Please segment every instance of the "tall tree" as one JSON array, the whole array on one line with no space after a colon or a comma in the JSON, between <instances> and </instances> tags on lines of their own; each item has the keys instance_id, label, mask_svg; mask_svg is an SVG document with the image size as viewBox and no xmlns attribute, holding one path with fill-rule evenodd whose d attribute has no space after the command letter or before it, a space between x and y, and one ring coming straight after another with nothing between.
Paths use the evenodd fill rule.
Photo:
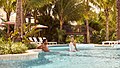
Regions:
<instances>
[{"instance_id":1,"label":"tall tree","mask_svg":"<svg viewBox=\"0 0 120 68\"><path fill-rule=\"evenodd\" d=\"M89 21L88 23L90 13L89 10L90 12L89 0L84 0L84 2L83 2L85 6L84 8L84 12L85 11L83 15L85 19L86 26L86 30L87 32L86 31L87 35L87 43L90 43L90 38L89 25Z\"/></svg>"},{"instance_id":2,"label":"tall tree","mask_svg":"<svg viewBox=\"0 0 120 68\"><path fill-rule=\"evenodd\" d=\"M22 32L23 28L22 30L23 18L23 13L22 4L22 0L17 0L16 9L16 20L15 29L16 31L17 29L19 36L18 40L22 35Z\"/></svg>"},{"instance_id":3,"label":"tall tree","mask_svg":"<svg viewBox=\"0 0 120 68\"><path fill-rule=\"evenodd\" d=\"M118 13L117 18L117 26L118 24L117 29L117 39L120 40L120 0L117 0L117 10L118 8L117 15Z\"/></svg>"},{"instance_id":4,"label":"tall tree","mask_svg":"<svg viewBox=\"0 0 120 68\"><path fill-rule=\"evenodd\" d=\"M0 0L0 7L2 7L6 13L6 20L9 21L10 19L11 12L15 10L16 0Z\"/></svg>"},{"instance_id":5,"label":"tall tree","mask_svg":"<svg viewBox=\"0 0 120 68\"><path fill-rule=\"evenodd\" d=\"M82 18L82 13L83 7L81 6L83 6L81 2L82 1L76 0L56 0L55 2L54 15L60 22L60 30L64 29L63 28L63 24L66 20L66 22L69 21L75 21L80 19L81 16Z\"/></svg>"},{"instance_id":6,"label":"tall tree","mask_svg":"<svg viewBox=\"0 0 120 68\"><path fill-rule=\"evenodd\" d=\"M52 3L53 0L24 0L23 3L24 7L23 5L24 10L24 14L26 17L27 13L30 13L34 18L34 22L36 23L37 16L38 14L38 10L45 5ZM31 4L32 4L32 5L31 6Z\"/></svg>"},{"instance_id":7,"label":"tall tree","mask_svg":"<svg viewBox=\"0 0 120 68\"><path fill-rule=\"evenodd\" d=\"M110 20L109 22L110 18L110 12L115 8L116 2L115 0L97 0L95 1L97 5L101 10L102 11L104 12L104 15L106 19L105 18L106 28L106 40L109 40L109 24Z\"/></svg>"}]
</instances>

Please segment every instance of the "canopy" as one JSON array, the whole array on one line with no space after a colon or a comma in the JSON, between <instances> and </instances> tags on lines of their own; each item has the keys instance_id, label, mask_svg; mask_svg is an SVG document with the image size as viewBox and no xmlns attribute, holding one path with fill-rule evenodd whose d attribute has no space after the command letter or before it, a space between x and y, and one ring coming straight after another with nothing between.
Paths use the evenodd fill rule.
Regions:
<instances>
[{"instance_id":1,"label":"canopy","mask_svg":"<svg viewBox=\"0 0 120 68\"><path fill-rule=\"evenodd\" d=\"M0 27L6 26L4 25L6 24L1 24L0 22Z\"/></svg>"},{"instance_id":2,"label":"canopy","mask_svg":"<svg viewBox=\"0 0 120 68\"><path fill-rule=\"evenodd\" d=\"M7 29L8 28L7 34L8 33L10 32L10 25L15 25L15 22L12 22L9 21L1 23L4 24L8 25Z\"/></svg>"},{"instance_id":3,"label":"canopy","mask_svg":"<svg viewBox=\"0 0 120 68\"><path fill-rule=\"evenodd\" d=\"M48 26L40 25L41 24L34 26L32 27L34 28L48 28Z\"/></svg>"},{"instance_id":4,"label":"canopy","mask_svg":"<svg viewBox=\"0 0 120 68\"><path fill-rule=\"evenodd\" d=\"M9 22L3 22L2 24L14 25L15 23L16 22L12 22L8 21Z\"/></svg>"}]
</instances>

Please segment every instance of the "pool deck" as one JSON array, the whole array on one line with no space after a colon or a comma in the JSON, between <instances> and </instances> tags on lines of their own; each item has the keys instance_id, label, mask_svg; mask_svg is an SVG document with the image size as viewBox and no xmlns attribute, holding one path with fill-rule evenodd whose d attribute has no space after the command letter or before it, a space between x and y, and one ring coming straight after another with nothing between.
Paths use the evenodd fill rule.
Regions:
<instances>
[{"instance_id":1,"label":"pool deck","mask_svg":"<svg viewBox=\"0 0 120 68\"><path fill-rule=\"evenodd\" d=\"M95 47L111 47L112 45L107 44L101 45L103 44L94 44ZM61 44L51 45L47 45L50 46L65 46L69 45L69 43L67 44ZM79 44L78 42L77 44ZM80 43L80 45L81 45L81 44Z\"/></svg>"},{"instance_id":2,"label":"pool deck","mask_svg":"<svg viewBox=\"0 0 120 68\"><path fill-rule=\"evenodd\" d=\"M50 46L67 46L69 44L56 44L54 45L47 45Z\"/></svg>"},{"instance_id":3,"label":"pool deck","mask_svg":"<svg viewBox=\"0 0 120 68\"><path fill-rule=\"evenodd\" d=\"M107 44L101 45L103 44L95 44L95 47L112 47L112 45Z\"/></svg>"},{"instance_id":4,"label":"pool deck","mask_svg":"<svg viewBox=\"0 0 120 68\"><path fill-rule=\"evenodd\" d=\"M39 49L33 49L31 50L27 50L26 53L20 54L10 54L0 55L0 60L29 60L33 59L38 58L39 51L40 52L43 50Z\"/></svg>"}]
</instances>

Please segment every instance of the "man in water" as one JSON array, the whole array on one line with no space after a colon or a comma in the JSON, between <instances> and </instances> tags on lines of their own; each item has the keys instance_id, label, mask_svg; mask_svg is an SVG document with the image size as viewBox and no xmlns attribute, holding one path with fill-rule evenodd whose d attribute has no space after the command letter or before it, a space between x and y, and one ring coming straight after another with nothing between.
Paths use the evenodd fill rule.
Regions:
<instances>
[{"instance_id":1,"label":"man in water","mask_svg":"<svg viewBox=\"0 0 120 68\"><path fill-rule=\"evenodd\" d=\"M47 45L48 45L47 39L43 39L43 43L39 46L38 45L37 49L43 49L41 50L45 52L49 52L49 50Z\"/></svg>"},{"instance_id":2,"label":"man in water","mask_svg":"<svg viewBox=\"0 0 120 68\"><path fill-rule=\"evenodd\" d=\"M71 42L69 44L69 50L73 52L78 51L76 47L76 44L74 40L74 36L71 36Z\"/></svg>"}]
</instances>

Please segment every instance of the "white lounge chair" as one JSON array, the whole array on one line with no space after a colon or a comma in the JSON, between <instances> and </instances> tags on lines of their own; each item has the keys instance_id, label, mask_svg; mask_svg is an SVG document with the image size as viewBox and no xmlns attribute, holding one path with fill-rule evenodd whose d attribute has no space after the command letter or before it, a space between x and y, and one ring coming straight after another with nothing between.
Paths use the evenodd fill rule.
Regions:
<instances>
[{"instance_id":1,"label":"white lounge chair","mask_svg":"<svg viewBox=\"0 0 120 68\"><path fill-rule=\"evenodd\" d=\"M36 44L40 44L42 43L38 41L36 37L33 37L34 42L38 43Z\"/></svg>"},{"instance_id":2,"label":"white lounge chair","mask_svg":"<svg viewBox=\"0 0 120 68\"><path fill-rule=\"evenodd\" d=\"M52 45L57 44L57 42L48 42L48 45ZM46 37L43 37L43 39L46 39Z\"/></svg>"},{"instance_id":3,"label":"white lounge chair","mask_svg":"<svg viewBox=\"0 0 120 68\"><path fill-rule=\"evenodd\" d=\"M36 44L36 42L33 42L35 41L31 38L33 37L28 37L28 39L29 39L31 44Z\"/></svg>"},{"instance_id":4,"label":"white lounge chair","mask_svg":"<svg viewBox=\"0 0 120 68\"><path fill-rule=\"evenodd\" d=\"M28 37L28 38L32 43L33 41L32 37Z\"/></svg>"},{"instance_id":5,"label":"white lounge chair","mask_svg":"<svg viewBox=\"0 0 120 68\"><path fill-rule=\"evenodd\" d=\"M46 39L46 37L43 37L43 39Z\"/></svg>"},{"instance_id":6,"label":"white lounge chair","mask_svg":"<svg viewBox=\"0 0 120 68\"><path fill-rule=\"evenodd\" d=\"M38 42L36 37L33 37L34 42Z\"/></svg>"},{"instance_id":7,"label":"white lounge chair","mask_svg":"<svg viewBox=\"0 0 120 68\"><path fill-rule=\"evenodd\" d=\"M120 42L118 41L103 41L102 43L103 47L105 44L109 44L109 46L113 45L114 44L118 44Z\"/></svg>"},{"instance_id":8,"label":"white lounge chair","mask_svg":"<svg viewBox=\"0 0 120 68\"><path fill-rule=\"evenodd\" d=\"M41 42L42 44L43 41L41 37L38 37L40 43Z\"/></svg>"},{"instance_id":9,"label":"white lounge chair","mask_svg":"<svg viewBox=\"0 0 120 68\"><path fill-rule=\"evenodd\" d=\"M48 45L52 45L57 44L57 42L48 42Z\"/></svg>"}]
</instances>

